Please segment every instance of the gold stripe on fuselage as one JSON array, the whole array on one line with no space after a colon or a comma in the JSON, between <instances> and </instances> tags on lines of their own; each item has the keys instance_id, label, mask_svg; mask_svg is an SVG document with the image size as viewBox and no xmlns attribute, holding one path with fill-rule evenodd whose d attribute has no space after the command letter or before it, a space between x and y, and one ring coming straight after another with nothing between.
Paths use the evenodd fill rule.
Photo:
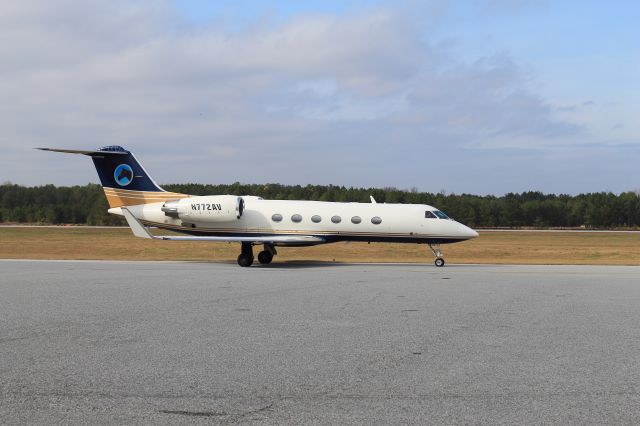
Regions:
<instances>
[{"instance_id":1,"label":"gold stripe on fuselage","mask_svg":"<svg viewBox=\"0 0 640 426\"><path fill-rule=\"evenodd\" d=\"M146 204L171 200L187 197L190 195L170 192L139 191L116 189L115 188L103 187L104 192L110 208Z\"/></svg>"},{"instance_id":2,"label":"gold stripe on fuselage","mask_svg":"<svg viewBox=\"0 0 640 426\"><path fill-rule=\"evenodd\" d=\"M107 191L115 193L126 194L144 195L147 194L176 194L180 195L187 196L186 194L176 193L164 191L143 191L123 189L117 188L107 187L103 187L104 190Z\"/></svg>"}]
</instances>

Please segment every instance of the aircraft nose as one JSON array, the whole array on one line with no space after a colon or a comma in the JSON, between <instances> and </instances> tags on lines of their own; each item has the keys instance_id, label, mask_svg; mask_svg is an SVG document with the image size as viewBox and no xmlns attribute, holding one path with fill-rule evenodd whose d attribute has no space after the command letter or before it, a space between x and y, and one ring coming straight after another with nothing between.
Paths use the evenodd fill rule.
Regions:
<instances>
[{"instance_id":1,"label":"aircraft nose","mask_svg":"<svg viewBox=\"0 0 640 426\"><path fill-rule=\"evenodd\" d=\"M469 239L475 238L479 236L478 232L462 224L459 224L460 234L466 238Z\"/></svg>"}]
</instances>

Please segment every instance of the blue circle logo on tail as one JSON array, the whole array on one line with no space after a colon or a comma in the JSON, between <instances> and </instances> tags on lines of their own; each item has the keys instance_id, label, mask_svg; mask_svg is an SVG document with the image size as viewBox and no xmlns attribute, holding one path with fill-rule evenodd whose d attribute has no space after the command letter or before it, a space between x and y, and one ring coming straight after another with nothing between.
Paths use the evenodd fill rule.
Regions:
<instances>
[{"instance_id":1,"label":"blue circle logo on tail","mask_svg":"<svg viewBox=\"0 0 640 426\"><path fill-rule=\"evenodd\" d=\"M132 168L127 164L121 164L116 167L114 174L114 178L117 184L121 186L125 186L129 185L132 181L134 176Z\"/></svg>"}]
</instances>

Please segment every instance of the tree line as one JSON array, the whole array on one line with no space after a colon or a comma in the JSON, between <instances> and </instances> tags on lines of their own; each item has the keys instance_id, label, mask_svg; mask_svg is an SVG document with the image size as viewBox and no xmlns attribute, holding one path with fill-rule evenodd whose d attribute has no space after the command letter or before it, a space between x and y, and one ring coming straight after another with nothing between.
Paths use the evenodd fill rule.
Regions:
<instances>
[{"instance_id":1,"label":"tree line","mask_svg":"<svg viewBox=\"0 0 640 426\"><path fill-rule=\"evenodd\" d=\"M472 227L539 227L634 228L640 227L640 195L634 191L618 194L603 192L574 195L555 195L534 191L519 193L509 193L502 196L418 192L417 190L402 190L395 188L358 188L329 185L311 185L247 184L235 183L218 185L196 184L172 184L164 186L165 190L195 195L230 194L259 196L268 199L334 201L341 202L370 202L371 195L380 203L405 203L428 204L439 208L455 219ZM100 185L90 184L82 186L58 187L51 185L28 187L12 184L1 184L0 189L0 222L9 223L112 225L124 225L122 218L107 213L108 206Z\"/></svg>"}]
</instances>

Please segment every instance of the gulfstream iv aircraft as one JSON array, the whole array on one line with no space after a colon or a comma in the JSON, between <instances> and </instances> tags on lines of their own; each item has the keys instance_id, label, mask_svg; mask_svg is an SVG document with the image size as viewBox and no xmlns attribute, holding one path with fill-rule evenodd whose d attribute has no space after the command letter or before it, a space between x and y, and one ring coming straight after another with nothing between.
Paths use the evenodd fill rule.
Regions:
<instances>
[{"instance_id":1,"label":"gulfstream iv aircraft","mask_svg":"<svg viewBox=\"0 0 640 426\"><path fill-rule=\"evenodd\" d=\"M447 217L444 213L429 205L411 204L379 204L371 196L371 203L351 203L308 201L268 200L254 196L223 195L195 196L165 191L152 179L131 152L119 146L109 146L94 150L76 150L37 148L42 150L86 155L92 158L109 204L109 213L124 216L135 236L152 239L186 241L221 241L241 243L241 252L237 260L239 266L248 267L254 263L253 245L262 245L263 249L257 256L261 264L269 264L276 253L276 246L308 246L343 241L391 242L427 244L433 252L436 266L444 266L445 262L440 250L440 244L463 241L479 236L474 230ZM155 227L180 232L185 236L154 236L146 227Z\"/></svg>"}]
</instances>

